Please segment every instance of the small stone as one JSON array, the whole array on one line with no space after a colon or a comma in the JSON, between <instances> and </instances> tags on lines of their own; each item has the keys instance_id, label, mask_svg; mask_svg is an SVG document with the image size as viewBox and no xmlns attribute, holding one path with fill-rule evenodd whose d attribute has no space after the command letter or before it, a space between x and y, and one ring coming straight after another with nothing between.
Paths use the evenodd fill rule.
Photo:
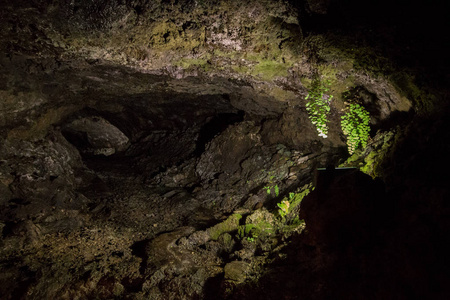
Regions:
<instances>
[{"instance_id":1,"label":"small stone","mask_svg":"<svg viewBox=\"0 0 450 300\"><path fill-rule=\"evenodd\" d=\"M234 261L227 264L224 269L225 271L225 279L235 281L239 283L244 282L246 278L250 266L248 263L241 261Z\"/></svg>"}]
</instances>

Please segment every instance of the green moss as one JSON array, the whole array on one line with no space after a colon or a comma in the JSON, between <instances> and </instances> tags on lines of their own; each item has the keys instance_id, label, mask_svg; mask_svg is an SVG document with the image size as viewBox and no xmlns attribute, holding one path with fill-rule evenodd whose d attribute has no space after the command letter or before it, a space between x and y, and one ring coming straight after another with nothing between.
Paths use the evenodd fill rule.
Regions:
<instances>
[{"instance_id":1,"label":"green moss","mask_svg":"<svg viewBox=\"0 0 450 300\"><path fill-rule=\"evenodd\" d=\"M238 230L239 226L239 222L242 218L242 215L238 214L234 214L229 217L223 222L216 225L208 229L207 230L208 233L212 240L217 240L221 234L225 233L229 233Z\"/></svg>"},{"instance_id":2,"label":"green moss","mask_svg":"<svg viewBox=\"0 0 450 300\"><path fill-rule=\"evenodd\" d=\"M286 90L275 86L273 87L267 91L267 94L277 99L278 100L285 101L293 99L294 99L298 96L293 92L288 90Z\"/></svg>"},{"instance_id":3,"label":"green moss","mask_svg":"<svg viewBox=\"0 0 450 300\"><path fill-rule=\"evenodd\" d=\"M286 237L290 236L293 232L297 232L302 231L305 227L306 225L303 219L302 220L298 219L297 218L295 222L288 225L283 226L280 231L282 235L283 234Z\"/></svg>"},{"instance_id":4,"label":"green moss","mask_svg":"<svg viewBox=\"0 0 450 300\"><path fill-rule=\"evenodd\" d=\"M162 21L156 23L151 29L149 33L142 33L141 37L149 37L150 43L153 48L164 50L170 49L174 49L181 50L185 49L189 50L201 46L204 40L204 30L200 28L190 33L187 33L183 31L180 31L176 24L170 21Z\"/></svg>"},{"instance_id":5,"label":"green moss","mask_svg":"<svg viewBox=\"0 0 450 300\"><path fill-rule=\"evenodd\" d=\"M222 234L220 238L223 244L228 245L229 245L233 242L233 238L230 234L226 233Z\"/></svg>"},{"instance_id":6,"label":"green moss","mask_svg":"<svg viewBox=\"0 0 450 300\"><path fill-rule=\"evenodd\" d=\"M412 101L417 111L421 113L430 113L434 108L436 102L436 98L434 95L430 94L419 88L415 81L416 81L415 77L406 73L402 72L391 76L392 81L401 95Z\"/></svg>"},{"instance_id":7,"label":"green moss","mask_svg":"<svg viewBox=\"0 0 450 300\"><path fill-rule=\"evenodd\" d=\"M364 161L365 165L360 168L361 171L367 174L372 176L374 178L378 176L375 173L376 165L377 161L376 160L377 154L375 151L371 151L364 159Z\"/></svg>"},{"instance_id":8,"label":"green moss","mask_svg":"<svg viewBox=\"0 0 450 300\"><path fill-rule=\"evenodd\" d=\"M312 85L312 81L314 81L310 78L306 77L300 77L300 81L301 83L306 89L310 89Z\"/></svg>"},{"instance_id":9,"label":"green moss","mask_svg":"<svg viewBox=\"0 0 450 300\"><path fill-rule=\"evenodd\" d=\"M360 158L359 154L357 153L356 153L352 155L347 159L346 163L353 163L359 160Z\"/></svg>"},{"instance_id":10,"label":"green moss","mask_svg":"<svg viewBox=\"0 0 450 300\"><path fill-rule=\"evenodd\" d=\"M275 78L276 77L284 77L288 75L288 71L289 67L287 64L281 63L275 61L269 60L264 60L259 62L253 69L251 73L252 75L257 76L265 80L271 80Z\"/></svg>"},{"instance_id":11,"label":"green moss","mask_svg":"<svg viewBox=\"0 0 450 300\"><path fill-rule=\"evenodd\" d=\"M375 140L372 146L373 150L369 154L364 157L364 162L360 169L363 172L373 177L374 178L383 176L382 169L381 165L384 160L391 150L392 146L396 144L396 141L399 137L399 133L396 133L394 129L393 131L385 132L381 133L373 139Z\"/></svg>"},{"instance_id":12,"label":"green moss","mask_svg":"<svg viewBox=\"0 0 450 300\"><path fill-rule=\"evenodd\" d=\"M391 150L392 146L396 144L396 141L399 137L399 133L396 133L396 130L391 131L378 133L372 140L369 147L365 149L370 149L370 152L361 150L357 150L351 157L349 157L345 163L340 165L340 167L357 167L363 172L371 176L372 178L381 177L383 176L383 169L381 165L384 160Z\"/></svg>"},{"instance_id":13,"label":"green moss","mask_svg":"<svg viewBox=\"0 0 450 300\"><path fill-rule=\"evenodd\" d=\"M339 73L338 69L334 67L331 65L327 65L323 64L318 66L318 70L321 76L321 79L328 82L332 85L336 83L337 79L337 74Z\"/></svg>"},{"instance_id":14,"label":"green moss","mask_svg":"<svg viewBox=\"0 0 450 300\"><path fill-rule=\"evenodd\" d=\"M247 66L241 66L235 65L231 67L232 70L237 73L243 74L247 74L251 71L250 70Z\"/></svg>"},{"instance_id":15,"label":"green moss","mask_svg":"<svg viewBox=\"0 0 450 300\"><path fill-rule=\"evenodd\" d=\"M253 224L245 224L247 225L243 225L239 226L238 231L238 236L241 240L242 239L247 236L250 236L250 233L253 228L255 228L255 225Z\"/></svg>"},{"instance_id":16,"label":"green moss","mask_svg":"<svg viewBox=\"0 0 450 300\"><path fill-rule=\"evenodd\" d=\"M236 51L224 51L220 49L214 49L213 51L213 55L217 57L224 57L233 59L237 59L241 58L241 53Z\"/></svg>"},{"instance_id":17,"label":"green moss","mask_svg":"<svg viewBox=\"0 0 450 300\"><path fill-rule=\"evenodd\" d=\"M175 62L174 65L182 67L184 69L199 68L207 72L213 68L213 66L209 63L207 58L203 58L183 58Z\"/></svg>"},{"instance_id":18,"label":"green moss","mask_svg":"<svg viewBox=\"0 0 450 300\"><path fill-rule=\"evenodd\" d=\"M238 238L243 239L247 237L253 238L255 239L259 237L264 236L270 235L274 233L274 229L272 224L266 221L264 221L257 223L253 223L239 226L238 231Z\"/></svg>"},{"instance_id":19,"label":"green moss","mask_svg":"<svg viewBox=\"0 0 450 300\"><path fill-rule=\"evenodd\" d=\"M301 191L297 193L289 193L289 196L284 198L281 202L276 205L279 207L278 212L279 215L284 221L286 216L296 208L302 201L304 197L308 195L311 191L312 187L312 183L304 186L300 189Z\"/></svg>"}]
</instances>

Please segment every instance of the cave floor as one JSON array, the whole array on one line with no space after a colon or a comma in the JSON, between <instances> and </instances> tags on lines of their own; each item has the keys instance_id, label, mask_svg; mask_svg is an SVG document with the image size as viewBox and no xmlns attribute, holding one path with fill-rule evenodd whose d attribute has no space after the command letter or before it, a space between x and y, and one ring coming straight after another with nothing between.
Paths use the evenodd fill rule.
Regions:
<instances>
[{"instance_id":1,"label":"cave floor","mask_svg":"<svg viewBox=\"0 0 450 300\"><path fill-rule=\"evenodd\" d=\"M211 286L204 287L209 278L223 278L224 267L230 262L245 260L244 266L237 266L235 272L231 282L240 282L249 277L256 277L259 270L275 247L277 252L283 247L284 241L289 234L285 233L284 237L268 236L256 245L253 239L240 237L236 234L242 216L253 216L254 223L258 218L275 223L274 216L264 208L261 216L248 209L243 209L231 214L218 208L210 207L194 195L206 192L200 188L167 187L139 173L133 160L121 158L117 159L103 159L84 160L88 168L85 176L90 178L89 184L78 191L89 200L81 211L60 210L70 218L60 225L62 229L54 233L42 232L39 226L30 222L22 239L10 239L2 251L2 263L5 277L14 276L21 278L13 295L18 298L56 297L60 299L74 299L88 297L138 299L142 297L155 297L160 300L169 297L194 298L198 295L211 294L217 298L227 287L221 287L218 280Z\"/></svg>"}]
</instances>

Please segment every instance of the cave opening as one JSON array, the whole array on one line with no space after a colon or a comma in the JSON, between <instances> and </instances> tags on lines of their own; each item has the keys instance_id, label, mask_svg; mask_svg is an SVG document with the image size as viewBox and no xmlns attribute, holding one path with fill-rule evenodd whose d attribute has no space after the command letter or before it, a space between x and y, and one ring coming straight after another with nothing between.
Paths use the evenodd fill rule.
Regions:
<instances>
[{"instance_id":1,"label":"cave opening","mask_svg":"<svg viewBox=\"0 0 450 300\"><path fill-rule=\"evenodd\" d=\"M124 106L117 104L121 108L117 112L91 108L84 108L68 117L58 125L65 139L77 149L86 165L94 171L100 172L114 169L118 172L133 174L146 173L148 178L159 172L163 172L172 165L180 165L185 161L194 157L200 157L208 143L230 126L243 121L245 113L226 104L223 100L229 101L229 97L219 95L216 108L215 95L209 104L202 104L203 98L188 100L192 103L183 103L181 108L174 104L164 104L158 107L143 108L141 104ZM201 106L205 107L202 112ZM194 118L191 114L196 114Z\"/></svg>"}]
</instances>

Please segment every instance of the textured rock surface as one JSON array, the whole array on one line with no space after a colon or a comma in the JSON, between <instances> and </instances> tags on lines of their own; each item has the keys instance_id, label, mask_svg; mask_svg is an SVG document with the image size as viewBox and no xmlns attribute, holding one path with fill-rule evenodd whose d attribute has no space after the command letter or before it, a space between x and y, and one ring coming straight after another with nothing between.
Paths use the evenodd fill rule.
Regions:
<instances>
[{"instance_id":1,"label":"textured rock surface","mask_svg":"<svg viewBox=\"0 0 450 300\"><path fill-rule=\"evenodd\" d=\"M246 277L246 273L247 273L249 267L247 263L240 261L234 261L227 264L224 269L225 273L225 279L234 281L240 283L244 282Z\"/></svg>"},{"instance_id":2,"label":"textured rock surface","mask_svg":"<svg viewBox=\"0 0 450 300\"><path fill-rule=\"evenodd\" d=\"M434 116L434 121L427 118L409 127L411 135L398 143L398 149L392 152L389 174L393 175L385 184L380 181L374 181L368 176L354 169L326 171L319 175L316 189L302 203L301 215L306 220L306 230L299 236L294 236L291 244L281 251L283 255L274 260L257 282L251 282L237 288L232 296L226 299L279 299L281 294L286 299L306 295L311 299L329 299L333 298L348 299L404 299L430 297L437 299L445 299L449 293L448 278L448 220L448 205L444 205L448 196L448 190L443 184L449 182L444 170L435 168L417 168L418 161L428 161L426 148L436 154L449 148L436 139L430 144L418 137L425 132L433 137L438 127L441 137L448 136L446 129L432 125L448 123L446 113ZM413 160L404 152L413 142L423 150ZM439 162L446 168L449 164L449 160ZM402 177L396 177L397 172L401 173ZM394 177L399 182L393 183Z\"/></svg>"},{"instance_id":3,"label":"textured rock surface","mask_svg":"<svg viewBox=\"0 0 450 300\"><path fill-rule=\"evenodd\" d=\"M404 24L393 11L383 18L379 7L369 12L359 10L356 1L349 6L333 1L190 1L57 1L0 2L0 283L0 296L7 299L272 299L288 298L325 299L330 296L344 299L407 299L410 295L439 299L446 294L445 249L437 241L448 238L447 177L435 168L448 153L446 119L444 81L438 75L448 70L430 58L416 61L423 48L440 50L436 41L445 42L447 38L430 36L424 48L413 41L434 24ZM314 180L314 169L344 162L346 142L339 124L348 101L364 105L371 114L372 133L368 145L345 163L384 179L384 186L359 173L318 182L317 191L285 216L280 215L277 204L293 202ZM321 138L307 116L305 97L317 78L331 85L326 97L333 95L329 118L329 138ZM414 33L411 43L403 34L409 25ZM394 285L395 280L408 289L403 292ZM389 30L377 20L393 24ZM300 208L307 224L298 218ZM389 2L380 7L398 7Z\"/></svg>"},{"instance_id":4,"label":"textured rock surface","mask_svg":"<svg viewBox=\"0 0 450 300\"><path fill-rule=\"evenodd\" d=\"M129 139L116 127L111 124L103 118L82 118L73 121L64 127L63 131L67 139L73 144L77 146L80 151L85 154L88 154L109 156L118 152L123 152L129 147Z\"/></svg>"}]
</instances>

